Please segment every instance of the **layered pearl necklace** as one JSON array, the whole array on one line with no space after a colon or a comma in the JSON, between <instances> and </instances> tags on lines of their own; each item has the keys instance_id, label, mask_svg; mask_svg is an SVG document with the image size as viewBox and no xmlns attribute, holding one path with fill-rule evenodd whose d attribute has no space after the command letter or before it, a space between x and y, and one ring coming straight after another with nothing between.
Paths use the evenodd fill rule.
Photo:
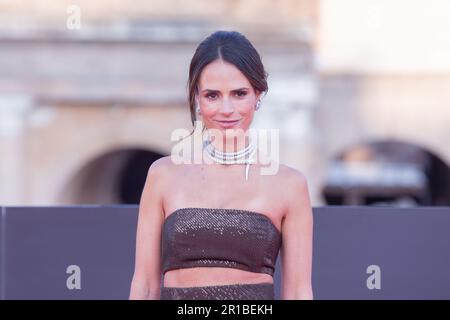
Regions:
<instances>
[{"instance_id":1,"label":"layered pearl necklace","mask_svg":"<svg viewBox=\"0 0 450 320\"><path fill-rule=\"evenodd\" d=\"M243 149L236 152L223 152L214 147L211 140L209 133L207 139L205 139L203 143L203 147L207 154L209 158L218 163L223 164L246 164L245 179L248 180L248 176L249 166L255 162L253 157L256 151L256 146L252 140L249 136L249 144Z\"/></svg>"}]
</instances>

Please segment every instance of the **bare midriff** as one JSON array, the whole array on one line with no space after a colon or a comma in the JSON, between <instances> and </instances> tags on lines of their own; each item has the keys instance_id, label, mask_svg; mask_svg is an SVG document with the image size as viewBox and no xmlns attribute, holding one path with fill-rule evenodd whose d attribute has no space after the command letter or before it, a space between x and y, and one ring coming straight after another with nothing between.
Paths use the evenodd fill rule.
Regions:
<instances>
[{"instance_id":1,"label":"bare midriff","mask_svg":"<svg viewBox=\"0 0 450 320\"><path fill-rule=\"evenodd\" d=\"M204 286L219 285L242 284L267 283L273 283L273 278L271 275L264 273L257 273L233 268L213 267L195 267L191 268L186 268L167 271L164 276L164 287L189 287Z\"/></svg>"}]
</instances>

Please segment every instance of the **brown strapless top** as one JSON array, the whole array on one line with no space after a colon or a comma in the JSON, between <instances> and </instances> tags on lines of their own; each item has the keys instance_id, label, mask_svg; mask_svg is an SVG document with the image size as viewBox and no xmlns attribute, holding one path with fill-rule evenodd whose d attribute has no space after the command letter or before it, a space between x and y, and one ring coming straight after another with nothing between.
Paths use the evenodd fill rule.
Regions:
<instances>
[{"instance_id":1,"label":"brown strapless top","mask_svg":"<svg viewBox=\"0 0 450 320\"><path fill-rule=\"evenodd\" d=\"M163 273L174 269L196 267L225 267L241 269L246 271L267 273L273 276L276 262L282 239L281 233L266 215L248 210L236 209L202 208L179 208L167 217L164 223L161 245L161 260Z\"/></svg>"}]
</instances>

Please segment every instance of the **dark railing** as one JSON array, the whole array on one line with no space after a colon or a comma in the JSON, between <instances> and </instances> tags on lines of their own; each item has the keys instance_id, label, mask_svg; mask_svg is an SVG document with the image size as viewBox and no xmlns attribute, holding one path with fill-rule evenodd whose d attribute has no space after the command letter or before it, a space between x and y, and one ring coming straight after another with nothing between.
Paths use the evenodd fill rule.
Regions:
<instances>
[{"instance_id":1,"label":"dark railing","mask_svg":"<svg viewBox=\"0 0 450 320\"><path fill-rule=\"evenodd\" d=\"M313 288L315 299L450 299L450 207L428 207L406 208L354 206L325 206L314 208ZM1 241L0 270L1 299L127 299L134 268L135 239L138 205L120 206L87 205L83 206L43 207L1 207L0 237ZM280 298L281 276L281 262L279 256L274 280L276 297Z\"/></svg>"}]
</instances>

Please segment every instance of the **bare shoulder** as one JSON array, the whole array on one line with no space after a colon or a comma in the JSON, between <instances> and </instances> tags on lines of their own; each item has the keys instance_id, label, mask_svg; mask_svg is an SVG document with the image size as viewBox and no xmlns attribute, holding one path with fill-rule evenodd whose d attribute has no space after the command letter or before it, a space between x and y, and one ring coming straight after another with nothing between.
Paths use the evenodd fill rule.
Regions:
<instances>
[{"instance_id":1,"label":"bare shoulder","mask_svg":"<svg viewBox=\"0 0 450 320\"><path fill-rule=\"evenodd\" d=\"M279 175L281 180L283 181L284 187L292 187L296 188L303 187L307 186L307 179L304 173L301 171L293 167L283 164L279 164L280 168L280 172Z\"/></svg>"},{"instance_id":2,"label":"bare shoulder","mask_svg":"<svg viewBox=\"0 0 450 320\"><path fill-rule=\"evenodd\" d=\"M174 165L172 161L170 156L164 156L159 158L151 163L150 167L148 168L146 180L145 184L150 186L154 189L160 190L163 194L163 190L166 189L170 174L173 170L172 169Z\"/></svg>"},{"instance_id":3,"label":"bare shoulder","mask_svg":"<svg viewBox=\"0 0 450 320\"><path fill-rule=\"evenodd\" d=\"M279 175L281 187L278 189L282 190L282 197L284 204L284 214L285 216L289 214L289 212L301 212L305 207L307 210L310 203L308 185L307 179L304 173L298 169L292 167L284 164L280 164Z\"/></svg>"},{"instance_id":4,"label":"bare shoulder","mask_svg":"<svg viewBox=\"0 0 450 320\"><path fill-rule=\"evenodd\" d=\"M173 168L174 165L171 159L171 158L170 154L169 156L164 156L154 161L153 161L148 170L148 172L147 176L155 176L153 177L162 176L168 174Z\"/></svg>"},{"instance_id":5,"label":"bare shoulder","mask_svg":"<svg viewBox=\"0 0 450 320\"><path fill-rule=\"evenodd\" d=\"M273 159L262 153L263 157L263 163L267 165L266 168L271 167L274 171L270 170L279 180L280 185L280 189L284 189L285 187L298 186L296 187L303 185L307 183L305 175L299 170L295 168L285 164L279 162Z\"/></svg>"}]
</instances>

